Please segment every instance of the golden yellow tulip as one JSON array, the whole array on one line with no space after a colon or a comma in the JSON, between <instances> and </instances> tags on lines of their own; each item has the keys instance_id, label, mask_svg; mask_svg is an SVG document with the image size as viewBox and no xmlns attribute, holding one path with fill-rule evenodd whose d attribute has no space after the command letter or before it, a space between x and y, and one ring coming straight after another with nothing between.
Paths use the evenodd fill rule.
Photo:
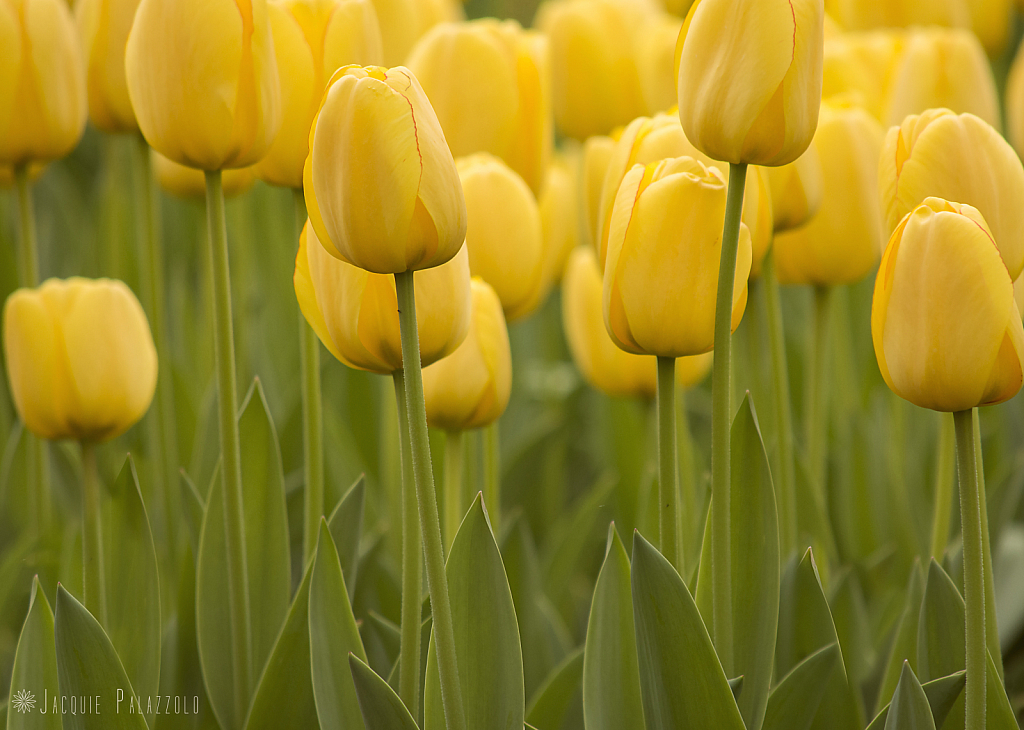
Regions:
<instances>
[{"instance_id":1,"label":"golden yellow tulip","mask_svg":"<svg viewBox=\"0 0 1024 730\"><path fill-rule=\"evenodd\" d=\"M603 134L647 112L637 61L635 42L638 28L650 18L653 12L645 3L620 0L548 0L539 8L536 24L550 39L555 121L562 133L581 140L594 135Z\"/></svg>"},{"instance_id":2,"label":"golden yellow tulip","mask_svg":"<svg viewBox=\"0 0 1024 730\"><path fill-rule=\"evenodd\" d=\"M310 133L310 153L304 167L304 192L310 219L321 243L332 255L368 271L390 274L439 266L457 254L466 238L466 208L458 172L434 112L415 76L403 67L392 68L345 66L332 76Z\"/></svg>"},{"instance_id":3,"label":"golden yellow tulip","mask_svg":"<svg viewBox=\"0 0 1024 730\"><path fill-rule=\"evenodd\" d=\"M73 19L67 6L62 0L0 0L0 138L0 165L14 166L34 162L44 162L64 157L76 146L83 132L87 114L85 70L80 44Z\"/></svg>"},{"instance_id":4,"label":"golden yellow tulip","mask_svg":"<svg viewBox=\"0 0 1024 730\"><path fill-rule=\"evenodd\" d=\"M726 183L719 171L687 156L633 167L620 184L613 211L604 275L603 312L609 333L618 346L630 352L668 357L695 355L713 350L716 297L726 201ZM732 330L740 324L747 299L747 283L752 257L749 229L741 223L733 293Z\"/></svg>"},{"instance_id":5,"label":"golden yellow tulip","mask_svg":"<svg viewBox=\"0 0 1024 730\"><path fill-rule=\"evenodd\" d=\"M459 159L457 165L463 188L468 216L468 227L465 239L471 273L482 278L494 287L510 322L528 315L541 303L544 269L543 230L538 205L529 188L519 176L499 159L484 152Z\"/></svg>"},{"instance_id":6,"label":"golden yellow tulip","mask_svg":"<svg viewBox=\"0 0 1024 730\"><path fill-rule=\"evenodd\" d=\"M902 52L903 36L900 31L878 30L843 34L825 41L824 56L822 98L826 99L839 95L854 99L881 122L885 118L894 72Z\"/></svg>"},{"instance_id":7,"label":"golden yellow tulip","mask_svg":"<svg viewBox=\"0 0 1024 730\"><path fill-rule=\"evenodd\" d=\"M675 54L676 44L682 24L681 18L665 13L658 13L645 22L638 31L639 39L636 45L637 51L637 64L640 76L645 106L648 113L665 111L676 106L677 100Z\"/></svg>"},{"instance_id":8,"label":"golden yellow tulip","mask_svg":"<svg viewBox=\"0 0 1024 730\"><path fill-rule=\"evenodd\" d=\"M713 159L729 162L776 166L795 160L809 145L816 126L822 84L824 8L821 0L768 0L750 3L743 0L700 0L691 7L679 37L678 104L682 126L693 145Z\"/></svg>"},{"instance_id":9,"label":"golden yellow tulip","mask_svg":"<svg viewBox=\"0 0 1024 730\"><path fill-rule=\"evenodd\" d=\"M821 164L817 150L813 144L797 160L784 166L765 168L769 186L774 228L776 233L792 229L802 225L813 217L820 208L823 196L823 184Z\"/></svg>"},{"instance_id":10,"label":"golden yellow tulip","mask_svg":"<svg viewBox=\"0 0 1024 730\"><path fill-rule=\"evenodd\" d=\"M328 350L339 360L350 367L387 375L403 367L396 284L393 276L372 273L330 256L324 249L308 221L301 236L293 280L295 292L303 315ZM422 364L426 366L452 353L466 338L470 322L470 277L467 254L464 248L446 264L415 274L416 315Z\"/></svg>"},{"instance_id":11,"label":"golden yellow tulip","mask_svg":"<svg viewBox=\"0 0 1024 730\"><path fill-rule=\"evenodd\" d=\"M1014 15L1014 0L970 0L967 5L970 12L971 28L978 37L989 56L994 59L1001 57L1005 50L1013 27Z\"/></svg>"},{"instance_id":12,"label":"golden yellow tulip","mask_svg":"<svg viewBox=\"0 0 1024 730\"><path fill-rule=\"evenodd\" d=\"M125 66L129 94L140 128L150 146L177 163L204 170L244 167L254 164L266 154L280 126L281 114L279 81L266 0L141 0L127 44Z\"/></svg>"},{"instance_id":13,"label":"golden yellow tulip","mask_svg":"<svg viewBox=\"0 0 1024 730\"><path fill-rule=\"evenodd\" d=\"M889 232L893 230L907 213L928 197L939 197L973 206L981 212L991 229L1011 277L1016 278L1024 267L1024 168L1014 150L993 128L977 117L969 114L958 115L942 108L906 118L901 126L891 128L886 136L879 166L879 184Z\"/></svg>"},{"instance_id":14,"label":"golden yellow tulip","mask_svg":"<svg viewBox=\"0 0 1024 730\"><path fill-rule=\"evenodd\" d=\"M79 0L75 8L76 18L83 43L87 72L88 103L90 120L99 130L107 132L134 132L138 126L129 96L125 74L125 51L127 41L140 0Z\"/></svg>"},{"instance_id":15,"label":"golden yellow tulip","mask_svg":"<svg viewBox=\"0 0 1024 730\"><path fill-rule=\"evenodd\" d=\"M842 27L852 31L867 30L877 28L894 27L925 26L968 27L970 20L967 4L968 0L829 0L828 9Z\"/></svg>"},{"instance_id":16,"label":"golden yellow tulip","mask_svg":"<svg viewBox=\"0 0 1024 730\"><path fill-rule=\"evenodd\" d=\"M908 32L902 54L894 72L886 118L889 125L899 125L907 115L918 114L932 108L947 108L958 113L971 113L1000 129L1000 117L997 91L989 62L977 37L967 29L921 28Z\"/></svg>"},{"instance_id":17,"label":"golden yellow tulip","mask_svg":"<svg viewBox=\"0 0 1024 730\"><path fill-rule=\"evenodd\" d=\"M384 54L384 65L389 67L402 65L418 39L437 24L444 22L454 22L464 19L464 14L460 2L453 0L373 0L381 29Z\"/></svg>"},{"instance_id":18,"label":"golden yellow tulip","mask_svg":"<svg viewBox=\"0 0 1024 730\"><path fill-rule=\"evenodd\" d=\"M817 213L802 227L779 234L775 239L775 255L779 282L786 284L811 284L825 286L853 283L867 275L879 260L884 243L882 219L878 194L877 162L882 145L883 131L880 124L864 109L854 106L836 106L825 103L822 110L813 144L820 158L823 182L823 202Z\"/></svg>"},{"instance_id":19,"label":"golden yellow tulip","mask_svg":"<svg viewBox=\"0 0 1024 730\"><path fill-rule=\"evenodd\" d=\"M265 157L256 166L257 175L269 184L301 189L304 164L309 151L309 131L327 82L338 68L348 64L370 65L383 63L383 54L380 31L372 0L275 0L268 5L270 24L273 32L283 114L281 127Z\"/></svg>"},{"instance_id":20,"label":"golden yellow tulip","mask_svg":"<svg viewBox=\"0 0 1024 730\"><path fill-rule=\"evenodd\" d=\"M1008 138L1019 155L1024 154L1024 44L1018 49L1009 71L1006 84L1005 94L1007 133Z\"/></svg>"},{"instance_id":21,"label":"golden yellow tulip","mask_svg":"<svg viewBox=\"0 0 1024 730\"><path fill-rule=\"evenodd\" d=\"M570 254L579 243L579 217L577 181L576 176L577 160L559 154L549 167L542 193L538 201L538 205L541 222L543 247L543 265L541 279L541 301L545 298L550 289L561 277Z\"/></svg>"},{"instance_id":22,"label":"golden yellow tulip","mask_svg":"<svg viewBox=\"0 0 1024 730\"><path fill-rule=\"evenodd\" d=\"M157 355L145 313L131 290L121 280L72 278L66 280L50 279L35 289L18 289L8 299L3 310L4 348L12 394L19 416L28 429L39 437L52 440L73 439L99 443L121 434L142 418L152 401L157 381Z\"/></svg>"},{"instance_id":23,"label":"golden yellow tulip","mask_svg":"<svg viewBox=\"0 0 1024 730\"><path fill-rule=\"evenodd\" d=\"M899 396L921 407L954 412L1002 402L1017 394L1024 378L1024 329L1013 297L1013 284L980 211L970 206L930 197L907 214L890 238L876 279L871 316L872 336L878 365L887 384Z\"/></svg>"},{"instance_id":24,"label":"golden yellow tulip","mask_svg":"<svg viewBox=\"0 0 1024 730\"><path fill-rule=\"evenodd\" d=\"M602 222L601 215L601 200L606 172L616 145L616 140L608 136L599 135L588 138L583 146L580 193L580 205L587 242L594 246L596 252L600 247L600 239Z\"/></svg>"},{"instance_id":25,"label":"golden yellow tulip","mask_svg":"<svg viewBox=\"0 0 1024 730\"><path fill-rule=\"evenodd\" d=\"M541 190L553 145L549 60L547 41L540 33L523 30L515 20L501 21L488 18L470 22L439 24L422 37L410 53L407 65L419 80L436 113L453 156L459 157L486 151L500 157L527 182L536 195Z\"/></svg>"},{"instance_id":26,"label":"golden yellow tulip","mask_svg":"<svg viewBox=\"0 0 1024 730\"><path fill-rule=\"evenodd\" d=\"M423 369L423 390L428 424L434 427L451 431L481 428L494 423L506 409L511 394L512 366L509 338L500 300L492 287L479 277L474 277L471 282L472 296L472 310L468 334L462 344L450 355Z\"/></svg>"},{"instance_id":27,"label":"golden yellow tulip","mask_svg":"<svg viewBox=\"0 0 1024 730\"><path fill-rule=\"evenodd\" d=\"M154 169L160 186L169 194L179 198L203 201L206 195L206 183L203 171L178 164L154 151L151 151ZM224 171L222 178L223 193L226 198L236 197L248 191L255 183L255 173L252 167Z\"/></svg>"}]
</instances>

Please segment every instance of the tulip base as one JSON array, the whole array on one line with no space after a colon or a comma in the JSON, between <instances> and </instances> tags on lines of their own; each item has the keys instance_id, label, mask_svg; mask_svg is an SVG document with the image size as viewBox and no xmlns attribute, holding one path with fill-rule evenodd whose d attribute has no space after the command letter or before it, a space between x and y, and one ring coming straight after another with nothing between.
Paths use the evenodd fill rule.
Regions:
<instances>
[{"instance_id":1,"label":"tulip base","mask_svg":"<svg viewBox=\"0 0 1024 730\"><path fill-rule=\"evenodd\" d=\"M94 444L84 442L80 445L83 471L82 496L83 528L82 544L83 550L83 573L84 605L102 626L107 627L106 605L106 596L103 561L103 547L100 502L100 485Z\"/></svg>"},{"instance_id":2,"label":"tulip base","mask_svg":"<svg viewBox=\"0 0 1024 730\"><path fill-rule=\"evenodd\" d=\"M675 358L658 356L657 361L657 397L659 485L660 550L663 556L678 570L682 569L677 531L678 449L676 433L675 374Z\"/></svg>"},{"instance_id":3,"label":"tulip base","mask_svg":"<svg viewBox=\"0 0 1024 730\"><path fill-rule=\"evenodd\" d=\"M460 526L464 513L462 493L462 480L464 449L462 431L453 430L446 432L445 447L444 486L444 538L446 554L450 553L451 546Z\"/></svg>"}]
</instances>

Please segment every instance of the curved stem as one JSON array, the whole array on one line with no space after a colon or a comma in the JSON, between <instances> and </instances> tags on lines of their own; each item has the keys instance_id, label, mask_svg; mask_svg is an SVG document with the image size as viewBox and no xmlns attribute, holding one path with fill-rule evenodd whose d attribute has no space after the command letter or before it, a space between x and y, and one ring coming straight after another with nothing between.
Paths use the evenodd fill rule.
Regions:
<instances>
[{"instance_id":1,"label":"curved stem","mask_svg":"<svg viewBox=\"0 0 1024 730\"><path fill-rule=\"evenodd\" d=\"M979 488L972 410L954 413L963 541L964 595L966 614L965 636L966 648L966 677L965 700L966 730L984 730L986 722L986 653L984 566L981 516L984 510Z\"/></svg>"},{"instance_id":2,"label":"curved stem","mask_svg":"<svg viewBox=\"0 0 1024 730\"><path fill-rule=\"evenodd\" d=\"M733 293L743 196L747 168L745 164L731 164L719 271L716 303L712 397L713 401L712 428L712 584L714 640L719 657L727 673L731 672L733 651L731 568L731 514L730 433L732 416L731 401L731 346Z\"/></svg>"},{"instance_id":3,"label":"curved stem","mask_svg":"<svg viewBox=\"0 0 1024 730\"><path fill-rule=\"evenodd\" d=\"M213 294L213 308L215 339L215 356L217 379L225 525L226 529L229 612L231 619L231 638L235 717L241 720L248 712L252 673L251 658L251 618L249 601L244 517L241 474L236 377L228 246L221 171L207 171L206 188L210 271Z\"/></svg>"},{"instance_id":4,"label":"curved stem","mask_svg":"<svg viewBox=\"0 0 1024 730\"><path fill-rule=\"evenodd\" d=\"M673 565L681 570L676 522L678 481L678 456L676 436L675 385L675 357L659 357L657 359L657 395L659 487L660 547L663 556Z\"/></svg>"},{"instance_id":5,"label":"curved stem","mask_svg":"<svg viewBox=\"0 0 1024 730\"><path fill-rule=\"evenodd\" d=\"M952 515L952 494L954 482L953 475L955 461L954 448L955 434L953 418L949 414L940 412L939 439L936 456L935 499L932 526L930 552L931 557L940 563L948 542Z\"/></svg>"},{"instance_id":6,"label":"curved stem","mask_svg":"<svg viewBox=\"0 0 1024 730\"><path fill-rule=\"evenodd\" d=\"M102 533L100 505L100 486L94 444L87 442L81 442L81 451L83 470L82 499L83 521L83 536L82 540L83 552L84 604L102 626L107 626Z\"/></svg>"},{"instance_id":7,"label":"curved stem","mask_svg":"<svg viewBox=\"0 0 1024 730\"><path fill-rule=\"evenodd\" d=\"M819 286L814 289L815 306L814 337L811 352L810 375L807 382L808 393L805 423L805 439L810 477L815 496L824 514L828 514L826 502L826 447L829 428L827 400L828 393L827 378L830 315L831 311L831 287Z\"/></svg>"},{"instance_id":8,"label":"curved stem","mask_svg":"<svg viewBox=\"0 0 1024 730\"><path fill-rule=\"evenodd\" d=\"M463 431L458 431L446 431L444 477L444 512L445 516L444 537L446 554L450 553L451 547L460 526L464 511L462 493L463 451Z\"/></svg>"},{"instance_id":9,"label":"curved stem","mask_svg":"<svg viewBox=\"0 0 1024 730\"><path fill-rule=\"evenodd\" d=\"M486 506L495 538L500 540L501 518L500 472L500 448L498 424L496 421L483 429L483 436L484 448L483 452L484 462L484 502Z\"/></svg>"},{"instance_id":10,"label":"curved stem","mask_svg":"<svg viewBox=\"0 0 1024 730\"><path fill-rule=\"evenodd\" d=\"M431 603L434 635L443 707L448 730L466 730L465 715L457 663L453 622L444 562L436 495L434 487L422 383L421 363L415 305L414 271L395 273L401 332L406 393L411 439L411 453L421 527L428 589Z\"/></svg>"}]
</instances>

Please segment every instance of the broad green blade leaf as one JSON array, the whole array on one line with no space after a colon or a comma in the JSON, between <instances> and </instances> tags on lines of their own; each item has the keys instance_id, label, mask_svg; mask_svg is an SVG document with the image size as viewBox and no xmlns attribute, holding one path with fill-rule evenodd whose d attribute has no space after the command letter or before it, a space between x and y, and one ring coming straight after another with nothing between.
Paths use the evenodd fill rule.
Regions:
<instances>
[{"instance_id":1,"label":"broad green blade leaf","mask_svg":"<svg viewBox=\"0 0 1024 730\"><path fill-rule=\"evenodd\" d=\"M744 678L742 675L728 680L729 685L734 697L738 701L744 685Z\"/></svg>"},{"instance_id":2,"label":"broad green blade leaf","mask_svg":"<svg viewBox=\"0 0 1024 730\"><path fill-rule=\"evenodd\" d=\"M100 625L84 607L62 587L58 585L55 616L55 640L59 691L62 696L99 697L99 713L63 714L63 730L146 730L148 726L142 714L131 710L131 701L135 694L124 668L107 636Z\"/></svg>"},{"instance_id":3,"label":"broad green blade leaf","mask_svg":"<svg viewBox=\"0 0 1024 730\"><path fill-rule=\"evenodd\" d=\"M638 662L646 730L745 730L742 717L703 621L686 587L669 562L637 532L634 532L631 582Z\"/></svg>"},{"instance_id":4,"label":"broad green blade leaf","mask_svg":"<svg viewBox=\"0 0 1024 730\"><path fill-rule=\"evenodd\" d=\"M925 692L910 666L908 662L904 662L902 673L893 698L885 725L883 730L935 730L935 724Z\"/></svg>"},{"instance_id":5,"label":"broad green blade leaf","mask_svg":"<svg viewBox=\"0 0 1024 730\"><path fill-rule=\"evenodd\" d=\"M260 678L248 714L245 730L278 730L284 727L318 728L317 715L310 670L311 660L310 632L308 621L312 564L310 564L288 612L287 617Z\"/></svg>"},{"instance_id":6,"label":"broad green blade leaf","mask_svg":"<svg viewBox=\"0 0 1024 730\"><path fill-rule=\"evenodd\" d=\"M33 580L28 612L19 637L13 666L8 704L14 703L17 695L35 701L35 707L29 712L13 711L1 726L11 730L61 730L61 716L46 706L47 701L58 696L58 675L54 631L54 617L38 579L36 576Z\"/></svg>"},{"instance_id":7,"label":"broad green blade leaf","mask_svg":"<svg viewBox=\"0 0 1024 730\"><path fill-rule=\"evenodd\" d=\"M365 475L360 475L345 494L331 513L328 523L338 554L342 570L345 576L350 602L354 594L356 586L359 552L359 544L362 533L362 525L365 496Z\"/></svg>"},{"instance_id":8,"label":"broad green blade leaf","mask_svg":"<svg viewBox=\"0 0 1024 730\"><path fill-rule=\"evenodd\" d=\"M260 675L286 616L290 602L290 553L283 476L275 432L258 379L247 397L239 422L242 452L243 499L248 583L252 622L252 666L255 677ZM243 719L234 716L231 629L228 594L227 551L225 527L223 479L215 476L210 488L199 546L196 593L197 613L197 638L204 680L212 708L222 727L239 727Z\"/></svg>"},{"instance_id":9,"label":"broad green blade leaf","mask_svg":"<svg viewBox=\"0 0 1024 730\"><path fill-rule=\"evenodd\" d=\"M924 684L923 689L927 698L936 727L942 727L952 708L961 695L965 685L965 671L960 671L955 674L940 678ZM888 703L878 714L866 730L884 730L890 708Z\"/></svg>"},{"instance_id":10,"label":"broad green blade leaf","mask_svg":"<svg viewBox=\"0 0 1024 730\"><path fill-rule=\"evenodd\" d=\"M366 655L351 607L339 555L326 521L322 520L310 585L309 606L309 636L312 664L312 685L321 727L362 730L363 724L348 659L350 653L365 663Z\"/></svg>"},{"instance_id":11,"label":"broad green blade leaf","mask_svg":"<svg viewBox=\"0 0 1024 730\"><path fill-rule=\"evenodd\" d=\"M576 693L580 690L584 663L584 648L580 647L565 658L551 673L547 680L543 683L529 703L526 717L528 722L537 726L547 728L560 728L565 715Z\"/></svg>"},{"instance_id":12,"label":"broad green blade leaf","mask_svg":"<svg viewBox=\"0 0 1024 730\"><path fill-rule=\"evenodd\" d=\"M353 655L348 655L353 681L358 698L363 721L367 730L418 730L417 726L408 710L393 689L364 663Z\"/></svg>"},{"instance_id":13,"label":"broad green blade leaf","mask_svg":"<svg viewBox=\"0 0 1024 730\"><path fill-rule=\"evenodd\" d=\"M468 728L475 730L503 730L523 726L525 713L525 696L522 655L516 614L500 555L483 507L482 496L478 494L464 520L452 546L446 568L455 634L456 653ZM424 697L424 730L442 730L446 727L441 700L436 651L432 635L428 652Z\"/></svg>"},{"instance_id":14,"label":"broad green blade leaf","mask_svg":"<svg viewBox=\"0 0 1024 730\"><path fill-rule=\"evenodd\" d=\"M830 678L839 662L840 654L838 644L834 643L811 654L790 671L771 692L763 725L763 730L808 730L816 715Z\"/></svg>"},{"instance_id":15,"label":"broad green blade leaf","mask_svg":"<svg viewBox=\"0 0 1024 730\"><path fill-rule=\"evenodd\" d=\"M642 730L644 725L632 600L629 558L613 524L609 526L605 559L595 586L587 630L583 674L583 700L586 730Z\"/></svg>"},{"instance_id":16,"label":"broad green blade leaf","mask_svg":"<svg viewBox=\"0 0 1024 730\"><path fill-rule=\"evenodd\" d=\"M897 627L892 647L880 687L876 708L876 714L889 702L899 681L904 661L909 661L912 668L918 665L917 646L918 624L924 589L924 579L920 564L915 561L907 588L905 606Z\"/></svg>"},{"instance_id":17,"label":"broad green blade leaf","mask_svg":"<svg viewBox=\"0 0 1024 730\"><path fill-rule=\"evenodd\" d=\"M134 464L129 455L103 506L103 531L107 617L106 632L137 694L144 698L158 695L162 634L159 578L156 551ZM154 714L148 714L147 723L153 725Z\"/></svg>"}]
</instances>

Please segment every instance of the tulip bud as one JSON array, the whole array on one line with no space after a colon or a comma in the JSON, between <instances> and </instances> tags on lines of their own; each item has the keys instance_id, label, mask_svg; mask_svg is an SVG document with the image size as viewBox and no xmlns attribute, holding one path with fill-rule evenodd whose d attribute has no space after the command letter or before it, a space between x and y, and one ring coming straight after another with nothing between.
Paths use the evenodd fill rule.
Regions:
<instances>
[{"instance_id":1,"label":"tulip bud","mask_svg":"<svg viewBox=\"0 0 1024 730\"><path fill-rule=\"evenodd\" d=\"M840 95L853 99L881 122L885 117L895 70L902 51L902 34L898 32L882 30L869 32L847 33L825 40L824 52L822 99Z\"/></svg>"},{"instance_id":2,"label":"tulip bud","mask_svg":"<svg viewBox=\"0 0 1024 730\"><path fill-rule=\"evenodd\" d=\"M957 115L945 109L934 109L917 116L907 117L900 126L891 128L886 136L879 166L879 183L888 229L892 231L907 213L929 197L940 197L974 206L984 216L994 235L995 241L1011 277L1016 278L1024 268L1024 167L1012 148L993 128L977 117L969 114Z\"/></svg>"},{"instance_id":3,"label":"tulip bud","mask_svg":"<svg viewBox=\"0 0 1024 730\"><path fill-rule=\"evenodd\" d=\"M578 195L575 163L557 156L550 166L538 205L541 222L543 247L543 262L541 280L541 301L560 278L565 268L567 258L579 243Z\"/></svg>"},{"instance_id":4,"label":"tulip bud","mask_svg":"<svg viewBox=\"0 0 1024 730\"><path fill-rule=\"evenodd\" d=\"M18 289L8 299L3 309L4 349L12 394L19 416L28 429L41 438L53 440L74 439L98 443L118 436L140 420L148 409L155 391L158 367L157 356L145 313L131 290L121 280L72 278L66 280L50 279L35 289Z\"/></svg>"},{"instance_id":5,"label":"tulip bud","mask_svg":"<svg viewBox=\"0 0 1024 730\"><path fill-rule=\"evenodd\" d=\"M713 350L716 298L726 200L726 181L716 168L709 168L687 156L631 168L620 185L613 210L604 275L603 308L607 330L618 346L632 353L674 357L705 353ZM749 229L741 222L733 294L732 331L740 324L745 307L752 252Z\"/></svg>"},{"instance_id":6,"label":"tulip bud","mask_svg":"<svg viewBox=\"0 0 1024 730\"><path fill-rule=\"evenodd\" d=\"M467 430L487 426L495 422L505 411L511 394L512 368L510 345L501 303L494 289L480 278L474 277L471 282L472 296L472 309L468 334L462 343L452 354L423 369L423 390L428 424L434 427L449 430Z\"/></svg>"},{"instance_id":7,"label":"tulip bud","mask_svg":"<svg viewBox=\"0 0 1024 730\"><path fill-rule=\"evenodd\" d=\"M301 235L293 280L296 296L304 317L328 350L339 360L350 367L388 375L403 366L397 294L393 276L372 273L330 256L319 241L311 224L307 222ZM415 274L414 281L421 361L426 366L452 353L466 338L470 321L470 277L467 253L464 247L454 258L442 265Z\"/></svg>"},{"instance_id":8,"label":"tulip bud","mask_svg":"<svg viewBox=\"0 0 1024 730\"><path fill-rule=\"evenodd\" d=\"M792 229L802 225L813 217L820 208L823 196L823 184L821 164L817 150L813 144L796 160L783 166L765 168L769 185L774 227L776 233Z\"/></svg>"},{"instance_id":9,"label":"tulip bud","mask_svg":"<svg viewBox=\"0 0 1024 730\"><path fill-rule=\"evenodd\" d=\"M437 24L445 22L456 22L465 18L460 2L452 0L373 0L381 29L384 55L384 66L391 67L402 65L406 60L416 41Z\"/></svg>"},{"instance_id":10,"label":"tulip bud","mask_svg":"<svg viewBox=\"0 0 1024 730\"><path fill-rule=\"evenodd\" d=\"M829 11L843 28L854 31L888 27L928 26L967 27L970 21L966 0L835 0L829 4Z\"/></svg>"},{"instance_id":11,"label":"tulip bud","mask_svg":"<svg viewBox=\"0 0 1024 730\"><path fill-rule=\"evenodd\" d=\"M973 33L965 29L923 28L909 32L905 42L904 50L894 72L888 107L887 119L889 125L899 125L907 115L919 114L929 109L946 108L958 113L970 113L980 117L998 129L1000 125L998 96L990 65L981 44Z\"/></svg>"},{"instance_id":12,"label":"tulip bud","mask_svg":"<svg viewBox=\"0 0 1024 730\"><path fill-rule=\"evenodd\" d=\"M880 371L888 386L899 396L921 407L954 412L1003 402L1017 393L1024 378L1024 329L1013 297L1013 284L980 211L970 206L930 197L907 214L890 238L876 279L871 314L872 339Z\"/></svg>"},{"instance_id":13,"label":"tulip bud","mask_svg":"<svg viewBox=\"0 0 1024 730\"><path fill-rule=\"evenodd\" d=\"M465 23L447 23L436 26L419 41L409 56L408 67L418 78L437 115L453 156L460 157L479 152L487 152L500 157L526 181L535 194L540 192L553 145L548 48L546 38L533 31L524 31L517 22L489 18Z\"/></svg>"},{"instance_id":14,"label":"tulip bud","mask_svg":"<svg viewBox=\"0 0 1024 730\"><path fill-rule=\"evenodd\" d=\"M0 0L0 138L0 164L13 166L34 162L45 162L63 157L73 150L83 133L87 114L85 71L80 44L72 16L64 0Z\"/></svg>"},{"instance_id":15,"label":"tulip bud","mask_svg":"<svg viewBox=\"0 0 1024 730\"><path fill-rule=\"evenodd\" d=\"M825 286L853 283L866 276L877 263L884 244L881 210L878 201L877 163L884 133L877 120L860 107L842 107L824 104L813 144L820 158L823 181L823 202L817 213L802 227L779 234L774 241L778 280L785 284L811 284Z\"/></svg>"},{"instance_id":16,"label":"tulip bud","mask_svg":"<svg viewBox=\"0 0 1024 730\"><path fill-rule=\"evenodd\" d=\"M677 106L677 78L675 60L676 44L682 24L681 18L669 14L659 13L651 18L640 27L639 34L640 40L637 44L637 62L646 110L650 113L664 111Z\"/></svg>"},{"instance_id":17,"label":"tulip bud","mask_svg":"<svg viewBox=\"0 0 1024 730\"><path fill-rule=\"evenodd\" d=\"M714 159L728 162L776 166L795 160L809 145L817 123L822 81L824 10L822 0L699 0L691 8L678 39L681 45L678 84L679 115L686 135L697 148Z\"/></svg>"},{"instance_id":18,"label":"tulip bud","mask_svg":"<svg viewBox=\"0 0 1024 730\"><path fill-rule=\"evenodd\" d=\"M206 193L206 181L203 171L179 164L151 150L151 156L158 183L169 194L180 199L204 201ZM253 167L225 170L222 177L223 194L227 198L236 197L248 191L256 181Z\"/></svg>"},{"instance_id":19,"label":"tulip bud","mask_svg":"<svg viewBox=\"0 0 1024 730\"><path fill-rule=\"evenodd\" d=\"M1000 58L1005 51L1014 23L1014 5L1013 0L971 0L967 3L971 19L971 27L990 57L995 60Z\"/></svg>"},{"instance_id":20,"label":"tulip bud","mask_svg":"<svg viewBox=\"0 0 1024 730\"><path fill-rule=\"evenodd\" d=\"M372 272L391 274L437 266L457 255L466 237L466 207L456 167L435 114L415 76L408 69L347 66L337 71L329 83L310 133L310 153L304 167L304 194L311 221L323 246L336 257Z\"/></svg>"},{"instance_id":21,"label":"tulip bud","mask_svg":"<svg viewBox=\"0 0 1024 730\"><path fill-rule=\"evenodd\" d=\"M256 167L257 175L267 183L301 189L304 163L309 151L309 132L327 82L338 68L348 64L368 65L382 63L383 55L380 30L372 0L275 0L268 5L270 25L273 32L283 114L281 127L268 152Z\"/></svg>"},{"instance_id":22,"label":"tulip bud","mask_svg":"<svg viewBox=\"0 0 1024 730\"><path fill-rule=\"evenodd\" d=\"M1005 91L1006 119L1007 125L1006 134L1019 156L1024 152L1024 44L1017 51L1008 73Z\"/></svg>"},{"instance_id":23,"label":"tulip bud","mask_svg":"<svg viewBox=\"0 0 1024 730\"><path fill-rule=\"evenodd\" d=\"M140 128L150 146L177 163L204 170L245 167L254 164L266 154L280 126L281 112L279 81L266 0L141 0L127 44L125 66L129 94Z\"/></svg>"},{"instance_id":24,"label":"tulip bud","mask_svg":"<svg viewBox=\"0 0 1024 730\"><path fill-rule=\"evenodd\" d=\"M604 180L616 143L612 137L602 136L594 136L587 139L583 146L582 179L580 190L580 204L587 240L597 251L601 244L600 236L602 223L601 210L601 200Z\"/></svg>"},{"instance_id":25,"label":"tulip bud","mask_svg":"<svg viewBox=\"0 0 1024 730\"><path fill-rule=\"evenodd\" d=\"M75 10L76 18L83 43L87 72L89 118L98 129L107 132L135 132L138 126L129 96L125 74L125 47L140 0L79 0Z\"/></svg>"}]
</instances>

